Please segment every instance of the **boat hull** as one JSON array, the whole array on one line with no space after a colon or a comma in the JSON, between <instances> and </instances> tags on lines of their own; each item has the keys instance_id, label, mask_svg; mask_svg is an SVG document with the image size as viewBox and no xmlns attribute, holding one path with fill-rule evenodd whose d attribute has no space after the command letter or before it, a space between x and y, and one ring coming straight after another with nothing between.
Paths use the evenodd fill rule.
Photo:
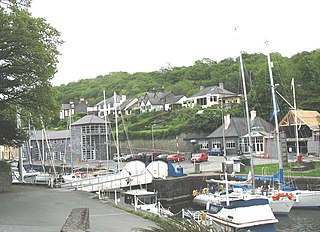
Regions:
<instances>
[{"instance_id":1,"label":"boat hull","mask_svg":"<svg viewBox=\"0 0 320 232\"><path fill-rule=\"evenodd\" d=\"M296 190L291 192L294 196L294 201L293 208L305 208L316 209L320 209L320 191L299 190Z\"/></svg>"},{"instance_id":2,"label":"boat hull","mask_svg":"<svg viewBox=\"0 0 320 232\"><path fill-rule=\"evenodd\" d=\"M275 217L268 203L268 199L251 199L247 200L236 200L232 202L227 206L218 205L218 204L209 203L207 207L207 220L212 224L216 224L220 226L224 231L248 231L246 230L255 231L276 231L275 225L278 221Z\"/></svg>"},{"instance_id":3,"label":"boat hull","mask_svg":"<svg viewBox=\"0 0 320 232\"><path fill-rule=\"evenodd\" d=\"M285 215L289 214L290 211L294 204L294 201L292 200L287 199L279 200L272 200L270 197L269 199L269 204L271 208L274 213L274 214L279 215Z\"/></svg>"}]
</instances>

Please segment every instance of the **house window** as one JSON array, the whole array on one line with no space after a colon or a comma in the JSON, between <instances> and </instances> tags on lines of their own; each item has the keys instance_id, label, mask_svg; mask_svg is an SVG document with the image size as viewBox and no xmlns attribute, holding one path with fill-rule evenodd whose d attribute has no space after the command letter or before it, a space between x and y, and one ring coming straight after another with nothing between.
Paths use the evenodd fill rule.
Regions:
<instances>
[{"instance_id":1,"label":"house window","mask_svg":"<svg viewBox=\"0 0 320 232\"><path fill-rule=\"evenodd\" d=\"M207 98L201 98L197 99L197 104L200 105L207 105Z\"/></svg>"},{"instance_id":2,"label":"house window","mask_svg":"<svg viewBox=\"0 0 320 232\"><path fill-rule=\"evenodd\" d=\"M219 140L213 140L212 143L212 148L222 148L221 145L221 141Z\"/></svg>"},{"instance_id":3,"label":"house window","mask_svg":"<svg viewBox=\"0 0 320 232\"><path fill-rule=\"evenodd\" d=\"M57 152L53 152L53 160L57 160L57 155L58 153Z\"/></svg>"},{"instance_id":4,"label":"house window","mask_svg":"<svg viewBox=\"0 0 320 232\"><path fill-rule=\"evenodd\" d=\"M199 141L200 149L201 150L207 150L208 148L208 142L206 141Z\"/></svg>"},{"instance_id":5,"label":"house window","mask_svg":"<svg viewBox=\"0 0 320 232\"><path fill-rule=\"evenodd\" d=\"M95 151L96 143L93 136L89 135L83 135L82 138L82 159L85 160L95 160L96 158L96 153Z\"/></svg>"},{"instance_id":6,"label":"house window","mask_svg":"<svg viewBox=\"0 0 320 232\"><path fill-rule=\"evenodd\" d=\"M320 141L320 132L318 131L319 132L315 132L314 135L314 141Z\"/></svg>"},{"instance_id":7,"label":"house window","mask_svg":"<svg viewBox=\"0 0 320 232\"><path fill-rule=\"evenodd\" d=\"M226 140L226 149L234 149L235 148L235 144L234 140Z\"/></svg>"},{"instance_id":8,"label":"house window","mask_svg":"<svg viewBox=\"0 0 320 232\"><path fill-rule=\"evenodd\" d=\"M217 96L210 96L210 101L213 102L217 102Z\"/></svg>"},{"instance_id":9,"label":"house window","mask_svg":"<svg viewBox=\"0 0 320 232\"><path fill-rule=\"evenodd\" d=\"M264 149L263 148L263 138L261 137L256 137L254 140L253 148L255 152L262 153Z\"/></svg>"},{"instance_id":10,"label":"house window","mask_svg":"<svg viewBox=\"0 0 320 232\"><path fill-rule=\"evenodd\" d=\"M60 152L60 160L64 161L65 159L65 153L64 152Z\"/></svg>"}]
</instances>

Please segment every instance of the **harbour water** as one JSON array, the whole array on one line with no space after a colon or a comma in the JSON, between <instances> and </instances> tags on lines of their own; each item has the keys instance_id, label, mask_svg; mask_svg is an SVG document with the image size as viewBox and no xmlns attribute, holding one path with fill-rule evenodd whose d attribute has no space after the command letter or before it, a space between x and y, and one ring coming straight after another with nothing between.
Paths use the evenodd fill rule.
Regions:
<instances>
[{"instance_id":1,"label":"harbour water","mask_svg":"<svg viewBox=\"0 0 320 232\"><path fill-rule=\"evenodd\" d=\"M292 209L289 214L290 215L284 216L276 216L279 221L276 226L277 227L277 231L282 232L300 232L305 231L307 232L320 231L320 210L302 209Z\"/></svg>"}]
</instances>

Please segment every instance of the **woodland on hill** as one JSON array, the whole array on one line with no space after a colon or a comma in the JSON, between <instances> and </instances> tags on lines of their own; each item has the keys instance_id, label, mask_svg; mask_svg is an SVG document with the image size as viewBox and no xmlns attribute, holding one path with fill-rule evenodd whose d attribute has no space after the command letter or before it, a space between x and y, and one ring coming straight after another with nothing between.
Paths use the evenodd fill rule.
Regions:
<instances>
[{"instance_id":1,"label":"woodland on hill","mask_svg":"<svg viewBox=\"0 0 320 232\"><path fill-rule=\"evenodd\" d=\"M58 96L58 102L62 104L71 101L77 102L80 98L85 98L91 107L103 99L103 93L105 89L107 97L111 97L114 91L118 94L126 95L130 98L141 96L148 92L153 92L161 89L172 92L177 95L191 96L199 91L200 86L208 87L224 83L225 89L238 94L242 93L242 83L240 71L239 59L225 59L218 62L206 58L195 62L194 66L184 67L164 67L157 71L145 73L141 72L136 73L116 72L90 79L85 79L57 87ZM293 105L293 100L290 80L295 79L297 107L301 109L320 110L320 50L315 50L311 52L303 52L295 55L290 58L281 56L278 52L271 54L273 65L273 79L277 86L276 90L288 101ZM213 109L206 109L204 115L195 116L198 109L180 109L175 112L155 112L142 115L133 115L126 117L129 134L134 137L150 137L150 127L156 120L155 133L160 133L162 137L171 137L182 132L198 131L211 132L221 124L221 113ZM269 121L272 110L272 103L267 58L265 54L247 54L242 55L244 64L247 87L249 108L257 111L257 115ZM278 97L278 101L281 117L287 113L289 106L282 98ZM244 110L242 105L227 111L233 116L244 116Z\"/></svg>"}]
</instances>

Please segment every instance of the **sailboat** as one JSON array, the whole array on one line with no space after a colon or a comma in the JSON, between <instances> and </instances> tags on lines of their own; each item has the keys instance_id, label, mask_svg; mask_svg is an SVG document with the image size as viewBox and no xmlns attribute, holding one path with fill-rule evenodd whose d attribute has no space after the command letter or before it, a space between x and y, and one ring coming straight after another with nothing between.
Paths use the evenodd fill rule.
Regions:
<instances>
[{"instance_id":1,"label":"sailboat","mask_svg":"<svg viewBox=\"0 0 320 232\"><path fill-rule=\"evenodd\" d=\"M267 192L256 192L255 183L253 164L253 154L251 132L251 123L249 115L249 110L247 96L246 85L245 81L243 64L241 51L240 54L240 63L243 86L244 97L246 113L247 125L249 141L251 163L250 167L251 171L250 170L251 178L247 180L251 180L244 183L236 182L234 183L228 182L228 184L237 185L251 185L252 187L250 191L244 191L240 188L234 188L234 191L228 194L228 189L225 190L228 195L222 195L218 193L211 193L207 192L200 194L194 198L193 202L196 204L203 205L207 202L228 201L243 199L256 199L263 198L267 199L272 210L274 214L288 214L291 209L293 205L293 200L288 198L287 196L276 195L274 194L279 194L271 191ZM218 182L214 180L210 180L206 182Z\"/></svg>"},{"instance_id":2,"label":"sailboat","mask_svg":"<svg viewBox=\"0 0 320 232\"><path fill-rule=\"evenodd\" d=\"M201 196L206 203L207 219L213 221L227 231L249 230L252 231L275 231L275 225L278 221L275 217L273 212L269 204L269 200L261 195L249 194L243 194L242 197L233 193L229 193L228 187L231 182L227 180L227 173L226 168L224 168L225 178L221 183L225 182L225 194L203 192L203 194L199 195L194 198L194 203L201 202ZM244 84L244 93L248 126L249 142L250 147L252 147L251 134L251 129L249 116L246 90ZM251 163L251 170L253 177L253 164L252 160L253 158L252 149L250 149ZM241 52L240 54L241 70L243 74L242 59ZM224 128L223 129L223 142L225 147ZM252 180L253 189L254 191L254 177ZM245 83L244 79L243 75L243 83ZM224 152L224 153L226 157L226 152Z\"/></svg>"},{"instance_id":3,"label":"sailboat","mask_svg":"<svg viewBox=\"0 0 320 232\"><path fill-rule=\"evenodd\" d=\"M280 187L284 184L283 167L283 162L281 149L280 138L279 127L278 123L277 110L277 105L275 95L275 87L273 79L272 66L272 64L269 51L268 50L267 57L268 65L270 81L272 97L273 107L273 112L275 123L275 131L276 139L277 151L279 163L279 187ZM289 212L293 206L294 203L292 195L286 193L282 193L281 188L278 190L274 189L270 189L273 191L268 191L270 197L271 196L272 201L271 199L270 203L272 204L272 203L278 206L282 206L283 213L289 213ZM265 43L268 45L268 42Z\"/></svg>"},{"instance_id":4,"label":"sailboat","mask_svg":"<svg viewBox=\"0 0 320 232\"><path fill-rule=\"evenodd\" d=\"M293 208L315 208L320 209L320 191L302 190L294 190L289 192L294 195L294 201ZM293 104L294 116L295 135L296 137L296 147L297 155L300 153L299 148L298 124L297 111L296 101L295 92L295 85L294 78L292 78L291 85L293 93L293 97L294 105Z\"/></svg>"}]
</instances>

